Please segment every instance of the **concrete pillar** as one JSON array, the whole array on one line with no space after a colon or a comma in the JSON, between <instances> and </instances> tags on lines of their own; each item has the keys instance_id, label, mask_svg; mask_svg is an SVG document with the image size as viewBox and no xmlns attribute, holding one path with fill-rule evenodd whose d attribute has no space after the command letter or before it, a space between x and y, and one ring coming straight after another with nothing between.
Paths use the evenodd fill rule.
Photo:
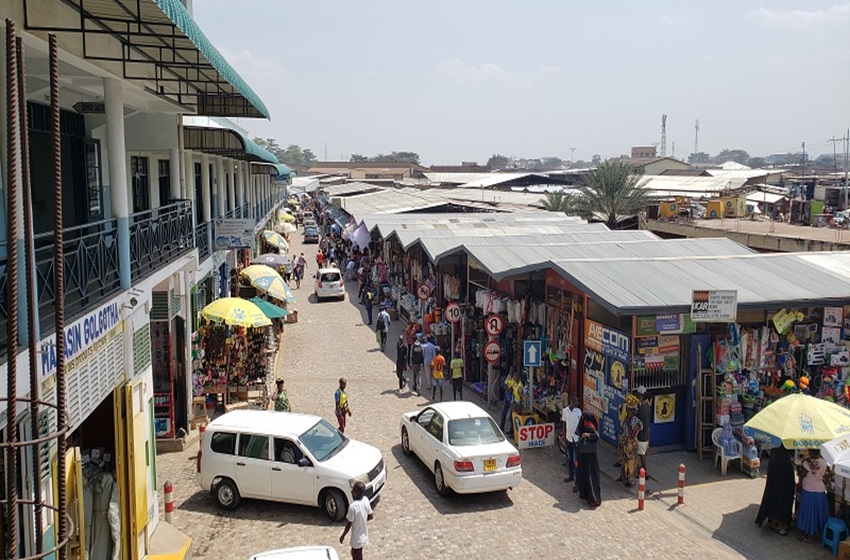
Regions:
<instances>
[{"instance_id":1,"label":"concrete pillar","mask_svg":"<svg viewBox=\"0 0 850 560\"><path fill-rule=\"evenodd\" d=\"M226 163L227 183L229 205L228 210L235 210L236 208L235 186L234 165L234 160L229 158L228 158Z\"/></svg>"},{"instance_id":2,"label":"concrete pillar","mask_svg":"<svg viewBox=\"0 0 850 560\"><path fill-rule=\"evenodd\" d=\"M143 157L147 157L149 169L148 170L149 175L148 182L149 193L150 209L157 209L168 201L160 200L159 181L159 166L160 154L156 153L150 154L142 154Z\"/></svg>"},{"instance_id":3,"label":"concrete pillar","mask_svg":"<svg viewBox=\"0 0 850 560\"><path fill-rule=\"evenodd\" d=\"M246 203L245 196L245 167L248 165L244 162L239 162L236 173L236 190L238 194L238 204L240 208L240 218L246 218L243 214L242 209Z\"/></svg>"},{"instance_id":4,"label":"concrete pillar","mask_svg":"<svg viewBox=\"0 0 850 560\"><path fill-rule=\"evenodd\" d=\"M200 201L202 212L201 214L203 223L209 222L212 218L211 198L213 190L210 173L210 156L205 153L201 153L201 181L202 201Z\"/></svg>"},{"instance_id":5,"label":"concrete pillar","mask_svg":"<svg viewBox=\"0 0 850 560\"><path fill-rule=\"evenodd\" d=\"M217 201L217 206L216 217L223 217L226 212L226 193L224 171L224 159L221 157L215 157L215 166Z\"/></svg>"},{"instance_id":6,"label":"concrete pillar","mask_svg":"<svg viewBox=\"0 0 850 560\"><path fill-rule=\"evenodd\" d=\"M193 209L193 220L195 220L196 212L195 208L198 203L195 199L195 187L194 154L190 151L186 150L183 152L184 166L183 164L185 182L184 185L184 198L192 201ZM197 222L193 221L194 225L197 226Z\"/></svg>"},{"instance_id":7,"label":"concrete pillar","mask_svg":"<svg viewBox=\"0 0 850 560\"><path fill-rule=\"evenodd\" d=\"M123 92L121 80L117 78L103 78L106 121L106 129L108 152L107 156L109 174L112 215L117 221L120 287L128 290L131 286L130 255L129 204L129 192L125 138Z\"/></svg>"},{"instance_id":8,"label":"concrete pillar","mask_svg":"<svg viewBox=\"0 0 850 560\"><path fill-rule=\"evenodd\" d=\"M170 170L170 190L169 195L172 200L186 198L182 193L182 185L187 183L184 178L184 174L181 174L181 164L180 149L176 147L170 150L169 166Z\"/></svg>"}]
</instances>

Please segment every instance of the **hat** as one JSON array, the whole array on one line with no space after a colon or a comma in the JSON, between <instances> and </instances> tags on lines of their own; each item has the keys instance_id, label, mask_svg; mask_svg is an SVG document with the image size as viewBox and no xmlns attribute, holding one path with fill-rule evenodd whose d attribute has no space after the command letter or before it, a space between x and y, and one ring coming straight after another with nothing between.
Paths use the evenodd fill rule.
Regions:
<instances>
[{"instance_id":1,"label":"hat","mask_svg":"<svg viewBox=\"0 0 850 560\"><path fill-rule=\"evenodd\" d=\"M435 349L436 352L440 352L441 350L442 349L438 346L436 346Z\"/></svg>"},{"instance_id":2,"label":"hat","mask_svg":"<svg viewBox=\"0 0 850 560\"><path fill-rule=\"evenodd\" d=\"M647 392L647 390L645 386L642 385L638 387L636 391L640 394L643 395Z\"/></svg>"}]
</instances>

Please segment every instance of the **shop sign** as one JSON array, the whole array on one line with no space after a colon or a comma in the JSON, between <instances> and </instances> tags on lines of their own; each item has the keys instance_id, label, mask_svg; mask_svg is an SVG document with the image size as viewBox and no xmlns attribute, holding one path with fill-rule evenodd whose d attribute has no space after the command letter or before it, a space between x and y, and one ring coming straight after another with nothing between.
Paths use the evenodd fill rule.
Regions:
<instances>
[{"instance_id":1,"label":"shop sign","mask_svg":"<svg viewBox=\"0 0 850 560\"><path fill-rule=\"evenodd\" d=\"M675 393L659 395L654 397L654 423L670 423L675 422L675 413L676 397Z\"/></svg>"},{"instance_id":2,"label":"shop sign","mask_svg":"<svg viewBox=\"0 0 850 560\"><path fill-rule=\"evenodd\" d=\"M696 327L689 314L667 314L669 315L647 316L638 316L635 335L639 337L644 337L668 334L688 334L696 332Z\"/></svg>"},{"instance_id":3,"label":"shop sign","mask_svg":"<svg viewBox=\"0 0 850 560\"><path fill-rule=\"evenodd\" d=\"M501 349L498 341L490 341L484 346L483 353L485 360L489 363L496 363L499 361L501 354Z\"/></svg>"},{"instance_id":4,"label":"shop sign","mask_svg":"<svg viewBox=\"0 0 850 560\"><path fill-rule=\"evenodd\" d=\"M117 302L113 302L88 314L65 329L65 360L68 365L72 360L82 355L99 340L106 335L121 322L121 319ZM56 338L54 334L41 342L40 376L42 381L56 370Z\"/></svg>"},{"instance_id":5,"label":"shop sign","mask_svg":"<svg viewBox=\"0 0 850 560\"><path fill-rule=\"evenodd\" d=\"M692 295L691 316L691 320L695 322L735 322L737 314L737 290L693 290Z\"/></svg>"},{"instance_id":6,"label":"shop sign","mask_svg":"<svg viewBox=\"0 0 850 560\"><path fill-rule=\"evenodd\" d=\"M802 321L804 317L803 313L797 311L785 309L782 309L773 316L772 320L778 333L784 334L791 325L796 321Z\"/></svg>"},{"instance_id":7,"label":"shop sign","mask_svg":"<svg viewBox=\"0 0 850 560\"><path fill-rule=\"evenodd\" d=\"M605 355L623 362L630 362L630 350L631 340L630 336L622 332L593 321L586 320L586 338L585 342L586 346L603 353Z\"/></svg>"},{"instance_id":8,"label":"shop sign","mask_svg":"<svg viewBox=\"0 0 850 560\"><path fill-rule=\"evenodd\" d=\"M524 425L519 428L518 443L519 449L524 449L545 447L554 445L555 435L555 427L554 423L545 423L547 424Z\"/></svg>"},{"instance_id":9,"label":"shop sign","mask_svg":"<svg viewBox=\"0 0 850 560\"><path fill-rule=\"evenodd\" d=\"M462 316L461 309L458 303L453 302L446 306L445 313L447 320L451 323L455 323L459 322Z\"/></svg>"},{"instance_id":10,"label":"shop sign","mask_svg":"<svg viewBox=\"0 0 850 560\"><path fill-rule=\"evenodd\" d=\"M485 320L485 330L488 335L494 337L500 335L504 328L504 319L499 315L489 315Z\"/></svg>"},{"instance_id":11,"label":"shop sign","mask_svg":"<svg viewBox=\"0 0 850 560\"><path fill-rule=\"evenodd\" d=\"M256 225L256 220L250 219L216 219L214 223L214 246L215 250L223 250L241 248L253 248L255 244L254 229Z\"/></svg>"},{"instance_id":12,"label":"shop sign","mask_svg":"<svg viewBox=\"0 0 850 560\"><path fill-rule=\"evenodd\" d=\"M631 340L628 335L587 319L586 324L584 383L583 394L585 405L590 407L598 415L600 423L600 435L606 442L616 445L619 420L619 409L623 405L629 386L628 370L631 359Z\"/></svg>"},{"instance_id":13,"label":"shop sign","mask_svg":"<svg viewBox=\"0 0 850 560\"><path fill-rule=\"evenodd\" d=\"M417 295L418 299L423 300L427 300L431 294L431 290L430 286L426 283L420 283L417 289Z\"/></svg>"}]
</instances>

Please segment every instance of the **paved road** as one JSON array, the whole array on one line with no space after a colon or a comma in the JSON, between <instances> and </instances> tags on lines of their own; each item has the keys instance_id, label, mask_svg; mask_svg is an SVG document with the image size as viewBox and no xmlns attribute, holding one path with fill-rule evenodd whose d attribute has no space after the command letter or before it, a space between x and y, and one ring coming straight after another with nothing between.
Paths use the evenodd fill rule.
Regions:
<instances>
[{"instance_id":1,"label":"paved road","mask_svg":"<svg viewBox=\"0 0 850 560\"><path fill-rule=\"evenodd\" d=\"M381 448L388 468L388 485L375 509L366 556L371 558L425 560L449 558L621 558L639 555L645 558L678 558L692 556L697 549L702 557L723 558L753 557L750 547L672 510L662 500L650 500L646 511L637 513L635 497L603 476L603 505L595 510L587 509L562 480L566 472L559 457L541 449L523 453L524 483L506 494L442 498L435 492L432 474L414 458L403 457L399 444L399 414L427 405L428 400L407 392L397 393L393 361L378 350L373 331L363 325L365 313L351 302L353 284L345 302L315 302L310 294L313 282L304 282L297 292L299 322L286 328L281 374L285 377L294 410L323 415L333 422L333 393L340 375L348 378L352 414L348 434ZM160 481L173 480L176 506L175 525L194 538L194 559L243 559L267 549L310 544L333 544L345 559L349 549L337 541L344 526L329 522L319 509L247 500L234 512L221 512L195 482L195 444L184 452L159 456L157 460ZM749 516L741 516L734 523L756 533ZM762 483L747 480L750 493L760 498ZM390 342L396 339L403 326L397 322L392 325ZM312 255L314 246L307 246L304 254ZM761 540L780 537L759 535ZM301 251L297 239L293 250Z\"/></svg>"}]
</instances>

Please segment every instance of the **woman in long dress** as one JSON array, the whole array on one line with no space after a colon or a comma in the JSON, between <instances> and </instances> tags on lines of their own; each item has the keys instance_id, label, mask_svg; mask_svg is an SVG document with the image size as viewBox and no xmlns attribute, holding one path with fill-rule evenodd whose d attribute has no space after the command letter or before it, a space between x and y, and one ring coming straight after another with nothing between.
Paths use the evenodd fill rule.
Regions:
<instances>
[{"instance_id":1,"label":"woman in long dress","mask_svg":"<svg viewBox=\"0 0 850 560\"><path fill-rule=\"evenodd\" d=\"M792 452L781 445L771 450L764 493L755 523L761 528L766 519L772 530L781 535L787 535L792 521L792 517L796 483Z\"/></svg>"},{"instance_id":2,"label":"woman in long dress","mask_svg":"<svg viewBox=\"0 0 850 560\"><path fill-rule=\"evenodd\" d=\"M818 449L810 449L808 458L803 461L801 468L801 479L802 491L800 505L796 520L797 526L804 534L801 539L804 542L811 543L815 541L815 536L823 530L829 515L829 506L826 491L829 470L825 461L821 456Z\"/></svg>"},{"instance_id":3,"label":"woman in long dress","mask_svg":"<svg viewBox=\"0 0 850 560\"><path fill-rule=\"evenodd\" d=\"M584 412L580 418L576 432L579 437L578 449L579 453L576 478L576 482L580 498L586 500L590 507L598 507L601 503L600 478L598 460L596 448L599 439L598 428L598 423L595 417L589 412Z\"/></svg>"},{"instance_id":4,"label":"woman in long dress","mask_svg":"<svg viewBox=\"0 0 850 560\"><path fill-rule=\"evenodd\" d=\"M642 423L636 414L638 408L631 405L627 407L627 415L623 425L624 429L622 444L622 456L621 475L618 480L624 482L627 487L633 486L637 475L637 459L638 435L643 427Z\"/></svg>"}]
</instances>

